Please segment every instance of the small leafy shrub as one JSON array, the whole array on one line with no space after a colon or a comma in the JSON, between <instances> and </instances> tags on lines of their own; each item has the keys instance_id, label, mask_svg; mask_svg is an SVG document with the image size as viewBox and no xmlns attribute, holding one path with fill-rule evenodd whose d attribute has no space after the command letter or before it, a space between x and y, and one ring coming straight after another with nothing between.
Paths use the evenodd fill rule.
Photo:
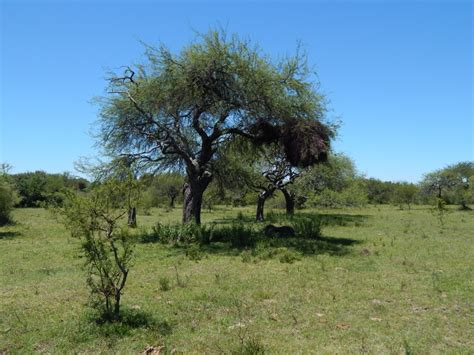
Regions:
<instances>
[{"instance_id":1,"label":"small leafy shrub","mask_svg":"<svg viewBox=\"0 0 474 355\"><path fill-rule=\"evenodd\" d=\"M101 314L102 321L120 321L120 304L122 293L129 275L134 246L134 240L125 229L119 228L119 223L127 214L130 201L136 195L133 191L134 187L127 182L110 179L101 183L87 195L80 195L71 191L65 191L63 206L56 209L66 227L71 231L72 236L78 238L81 243L81 253L84 260L84 265L87 275L87 283L91 292L91 303Z\"/></svg>"},{"instance_id":2,"label":"small leafy shrub","mask_svg":"<svg viewBox=\"0 0 474 355\"><path fill-rule=\"evenodd\" d=\"M241 301L236 299L235 302L236 318L236 323L228 329L232 329L232 333L237 337L237 345L229 352L232 354L265 354L265 347L264 345L251 328L251 322L250 318L251 311L248 306L248 305Z\"/></svg>"},{"instance_id":3,"label":"small leafy shrub","mask_svg":"<svg viewBox=\"0 0 474 355\"><path fill-rule=\"evenodd\" d=\"M251 251L251 255L254 257L259 257L264 254L267 250L268 244L266 240L259 240L252 249Z\"/></svg>"},{"instance_id":4,"label":"small leafy shrub","mask_svg":"<svg viewBox=\"0 0 474 355\"><path fill-rule=\"evenodd\" d=\"M252 251L248 250L244 250L241 254L242 262L245 263L250 263L252 260Z\"/></svg>"},{"instance_id":5,"label":"small leafy shrub","mask_svg":"<svg viewBox=\"0 0 474 355\"><path fill-rule=\"evenodd\" d=\"M161 291L165 291L165 292L170 290L171 288L171 283L169 278L165 276L166 277L162 277L159 279L160 289Z\"/></svg>"},{"instance_id":6,"label":"small leafy shrub","mask_svg":"<svg viewBox=\"0 0 474 355\"><path fill-rule=\"evenodd\" d=\"M431 210L433 215L438 219L439 224L441 228L444 228L446 221L446 217L449 211L446 206L446 202L444 199L440 198L436 198L435 202L435 206Z\"/></svg>"},{"instance_id":7,"label":"small leafy shrub","mask_svg":"<svg viewBox=\"0 0 474 355\"><path fill-rule=\"evenodd\" d=\"M196 262L202 259L203 258L203 254L199 246L199 245L194 244L187 247L186 252L186 256L191 260Z\"/></svg>"}]
</instances>

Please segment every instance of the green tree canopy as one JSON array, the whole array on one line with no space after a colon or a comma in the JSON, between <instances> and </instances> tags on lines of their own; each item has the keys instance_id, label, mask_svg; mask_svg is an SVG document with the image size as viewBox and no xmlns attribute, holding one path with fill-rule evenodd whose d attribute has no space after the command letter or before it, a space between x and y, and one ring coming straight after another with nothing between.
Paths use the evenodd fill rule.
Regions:
<instances>
[{"instance_id":1,"label":"green tree canopy","mask_svg":"<svg viewBox=\"0 0 474 355\"><path fill-rule=\"evenodd\" d=\"M12 220L11 212L15 204L18 203L19 199L17 190L14 184L14 180L8 173L11 167L9 164L3 163L0 166L0 227L13 221Z\"/></svg>"},{"instance_id":2,"label":"green tree canopy","mask_svg":"<svg viewBox=\"0 0 474 355\"><path fill-rule=\"evenodd\" d=\"M471 208L467 205L474 202L474 195L472 192L473 187L472 182L474 178L474 162L466 161L464 162L460 162L456 164L451 165L444 169L445 174L449 177L452 183L450 191L450 197L454 203L460 204L462 209L467 210Z\"/></svg>"},{"instance_id":3,"label":"green tree canopy","mask_svg":"<svg viewBox=\"0 0 474 355\"><path fill-rule=\"evenodd\" d=\"M282 145L289 162L303 167L325 157L333 131L331 127L322 123L326 113L325 100L313 84L305 56L300 53L276 63L249 42L234 36L227 36L221 31L210 31L175 55L164 46L157 48L147 47L147 63L125 69L123 74L114 76L110 81L109 95L101 99L102 107L100 118L100 142L109 155L127 155L138 161L143 168L180 168L186 172L187 184L184 190L183 221L188 222L193 218L199 224L203 192L214 177L214 165L224 144L235 136L240 136L259 144L277 142Z\"/></svg>"},{"instance_id":4,"label":"green tree canopy","mask_svg":"<svg viewBox=\"0 0 474 355\"><path fill-rule=\"evenodd\" d=\"M471 193L471 177L474 176L474 162L468 161L467 161L454 164L427 174L423 178L421 185L423 192L429 194L436 194L437 198L441 198L450 203L459 203L463 209L470 209L467 205L468 203L472 203L474 199Z\"/></svg>"}]
</instances>

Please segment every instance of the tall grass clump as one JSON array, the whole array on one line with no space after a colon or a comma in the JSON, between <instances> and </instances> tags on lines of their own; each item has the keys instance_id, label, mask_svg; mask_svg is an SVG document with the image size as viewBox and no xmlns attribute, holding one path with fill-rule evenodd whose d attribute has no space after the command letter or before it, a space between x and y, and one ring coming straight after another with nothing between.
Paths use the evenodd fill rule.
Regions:
<instances>
[{"instance_id":1,"label":"tall grass clump","mask_svg":"<svg viewBox=\"0 0 474 355\"><path fill-rule=\"evenodd\" d=\"M192 223L184 224L171 224L167 225L158 223L153 227L151 232L146 234L141 237L142 242L147 243L158 242L166 244L180 245L184 245L196 243L203 244L209 244L215 242L223 242L230 243L231 247L238 248L248 247L254 245L258 237L257 233L250 227L241 222L237 222L227 226L217 227L214 225L209 226L203 225L197 225Z\"/></svg>"},{"instance_id":2,"label":"tall grass clump","mask_svg":"<svg viewBox=\"0 0 474 355\"><path fill-rule=\"evenodd\" d=\"M146 243L159 242L165 244L175 244L208 243L212 238L212 228L191 223L183 224L163 224L158 222L152 227L152 231L146 234L141 237L142 242Z\"/></svg>"},{"instance_id":3,"label":"tall grass clump","mask_svg":"<svg viewBox=\"0 0 474 355\"><path fill-rule=\"evenodd\" d=\"M316 239L321 237L321 219L317 218L294 218L292 223L295 231L296 236L300 238L312 239Z\"/></svg>"},{"instance_id":4,"label":"tall grass clump","mask_svg":"<svg viewBox=\"0 0 474 355\"><path fill-rule=\"evenodd\" d=\"M219 241L226 242L230 243L231 247L236 248L241 248L250 247L254 246L258 238L258 234L254 231L252 227L244 224L245 223L234 223L228 226L222 227L213 231L213 237L212 241Z\"/></svg>"}]
</instances>

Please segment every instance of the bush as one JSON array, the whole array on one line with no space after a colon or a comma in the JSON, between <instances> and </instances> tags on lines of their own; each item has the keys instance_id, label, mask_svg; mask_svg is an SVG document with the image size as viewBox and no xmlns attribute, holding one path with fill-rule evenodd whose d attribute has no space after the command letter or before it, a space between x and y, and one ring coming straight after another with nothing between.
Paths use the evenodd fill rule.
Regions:
<instances>
[{"instance_id":1,"label":"bush","mask_svg":"<svg viewBox=\"0 0 474 355\"><path fill-rule=\"evenodd\" d=\"M75 177L67 173L61 174L51 174L41 171L13 174L12 177L18 190L18 193L21 198L18 202L19 207L41 207L45 204L49 203L58 204L62 203L62 196L60 192L65 189L71 189L77 191L84 191L89 185L88 181L82 178Z\"/></svg>"},{"instance_id":2,"label":"bush","mask_svg":"<svg viewBox=\"0 0 474 355\"><path fill-rule=\"evenodd\" d=\"M102 321L116 321L120 319L120 303L122 292L128 278L133 251L133 239L126 230L118 227L120 221L127 215L130 198L134 196L129 183L109 180L99 186L88 195L82 196L70 191L65 193L64 206L55 210L63 217L63 222L71 232L72 236L78 238L81 242L81 250L85 263L85 267L87 274L87 283L91 292L92 305L101 312Z\"/></svg>"},{"instance_id":3,"label":"bush","mask_svg":"<svg viewBox=\"0 0 474 355\"><path fill-rule=\"evenodd\" d=\"M248 250L244 250L241 254L242 262L244 263L248 263L252 261L252 251Z\"/></svg>"},{"instance_id":4,"label":"bush","mask_svg":"<svg viewBox=\"0 0 474 355\"><path fill-rule=\"evenodd\" d=\"M14 206L19 200L17 192L10 178L6 173L0 172L0 226L7 224L12 222L11 212L12 212Z\"/></svg>"},{"instance_id":5,"label":"bush","mask_svg":"<svg viewBox=\"0 0 474 355\"><path fill-rule=\"evenodd\" d=\"M191 260L196 262L202 259L203 258L203 254L198 245L190 245L186 250L186 256Z\"/></svg>"}]
</instances>

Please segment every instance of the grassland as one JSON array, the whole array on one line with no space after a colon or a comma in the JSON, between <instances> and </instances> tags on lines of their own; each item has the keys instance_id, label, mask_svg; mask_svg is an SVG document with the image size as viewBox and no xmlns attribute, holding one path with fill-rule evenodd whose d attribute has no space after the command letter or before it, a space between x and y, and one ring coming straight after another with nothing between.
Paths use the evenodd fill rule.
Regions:
<instances>
[{"instance_id":1,"label":"grassland","mask_svg":"<svg viewBox=\"0 0 474 355\"><path fill-rule=\"evenodd\" d=\"M101 326L94 322L86 304L88 299L81 259L77 257L78 242L44 209L20 209L15 211L16 225L0 228L0 352L23 353L39 352L50 353L140 353L148 346L162 347L162 353L253 353L262 350L269 353L474 353L474 213L451 210L443 227L426 206L404 211L388 206L359 209L306 211L300 213L319 213L325 222L322 239L309 246L293 240L281 240L262 251L239 249L220 243L200 248L190 257L189 250L156 243L137 243L135 261L123 299L127 322ZM203 214L204 222L227 223L238 216L250 221L254 209L221 207ZM180 220L180 213L177 209L171 212L156 210L149 216L137 216L142 232L158 221L166 223ZM287 260L279 256L282 250L291 252L297 260ZM278 210L269 217L283 223Z\"/></svg>"}]
</instances>

